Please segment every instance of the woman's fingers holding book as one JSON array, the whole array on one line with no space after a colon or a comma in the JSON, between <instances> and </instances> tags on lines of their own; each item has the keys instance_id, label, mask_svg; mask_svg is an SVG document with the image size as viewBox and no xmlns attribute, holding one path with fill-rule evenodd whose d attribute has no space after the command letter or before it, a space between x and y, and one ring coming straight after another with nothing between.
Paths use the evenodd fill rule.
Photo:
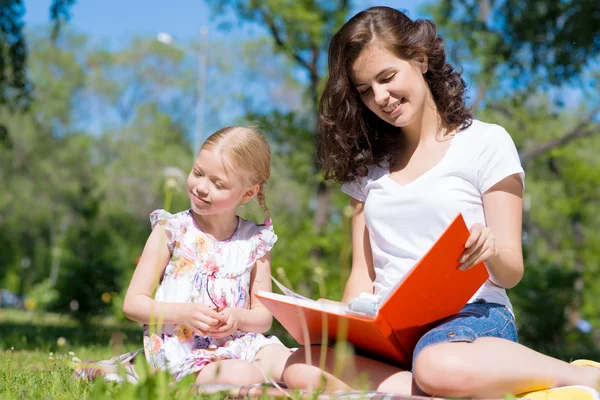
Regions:
<instances>
[{"instance_id":1,"label":"woman's fingers holding book","mask_svg":"<svg viewBox=\"0 0 600 400\"><path fill-rule=\"evenodd\" d=\"M471 229L471 234L465 244L465 249L459 260L460 264L458 269L463 270L467 270L480 263L485 261L496 254L495 237L489 228L479 224L474 224Z\"/></svg>"}]
</instances>

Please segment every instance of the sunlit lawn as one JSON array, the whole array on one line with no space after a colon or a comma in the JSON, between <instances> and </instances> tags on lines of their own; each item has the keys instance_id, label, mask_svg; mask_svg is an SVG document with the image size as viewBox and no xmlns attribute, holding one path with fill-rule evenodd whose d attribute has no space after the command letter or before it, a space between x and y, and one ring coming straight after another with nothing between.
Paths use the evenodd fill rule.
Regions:
<instances>
[{"instance_id":1,"label":"sunlit lawn","mask_svg":"<svg viewBox=\"0 0 600 400\"><path fill-rule=\"evenodd\" d=\"M191 388L193 376L174 385L166 373L150 374L142 368L138 368L142 379L139 385L108 383L101 379L93 383L73 379L71 372L80 360L104 360L125 352L139 349L142 343L141 328L137 324L129 322L119 322L109 319L95 319L85 326L70 318L56 314L39 314L13 310L0 309L0 341L1 361L0 368L0 399L104 399L108 398L121 399L187 399L196 394ZM226 397L224 393L198 396L209 399L220 399ZM297 392L293 397L298 399ZM509 400L515 397L507 396Z\"/></svg>"},{"instance_id":2,"label":"sunlit lawn","mask_svg":"<svg viewBox=\"0 0 600 400\"><path fill-rule=\"evenodd\" d=\"M130 399L179 399L190 398L190 381L183 381L174 386L164 374L143 376L141 385L107 383L102 380L92 383L71 378L73 369L78 360L96 360L107 359L121 353L140 348L142 341L140 327L133 323L120 323L107 319L98 319L85 326L67 317L54 314L37 314L14 310L0 309L0 387L0 399L103 399L107 398ZM222 394L202 397L223 398Z\"/></svg>"}]
</instances>

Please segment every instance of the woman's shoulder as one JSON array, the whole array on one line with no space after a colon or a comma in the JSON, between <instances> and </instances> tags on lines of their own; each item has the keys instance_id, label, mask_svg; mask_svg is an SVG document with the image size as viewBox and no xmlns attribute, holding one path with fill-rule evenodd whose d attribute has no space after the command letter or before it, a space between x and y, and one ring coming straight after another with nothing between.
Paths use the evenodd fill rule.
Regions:
<instances>
[{"instance_id":1,"label":"woman's shoulder","mask_svg":"<svg viewBox=\"0 0 600 400\"><path fill-rule=\"evenodd\" d=\"M457 136L472 142L472 141L485 143L492 139L504 136L510 137L510 135L505 128L497 124L485 122L479 120L473 119L470 126L457 132Z\"/></svg>"},{"instance_id":2,"label":"woman's shoulder","mask_svg":"<svg viewBox=\"0 0 600 400\"><path fill-rule=\"evenodd\" d=\"M356 182L362 186L366 186L370 182L380 179L383 176L389 173L389 163L386 161L379 165L374 164L368 166L367 173L365 176L361 176L357 177L349 183Z\"/></svg>"}]
</instances>

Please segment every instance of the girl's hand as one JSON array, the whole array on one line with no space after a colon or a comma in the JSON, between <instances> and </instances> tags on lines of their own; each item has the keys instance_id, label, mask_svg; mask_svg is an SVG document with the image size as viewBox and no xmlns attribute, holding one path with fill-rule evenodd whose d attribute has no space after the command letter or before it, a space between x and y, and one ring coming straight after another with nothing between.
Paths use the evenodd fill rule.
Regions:
<instances>
[{"instance_id":1,"label":"girl's hand","mask_svg":"<svg viewBox=\"0 0 600 400\"><path fill-rule=\"evenodd\" d=\"M180 309L181 315L180 319L182 323L190 327L199 333L205 336L209 334L210 330L225 322L224 317L208 306L203 304L191 303L180 304Z\"/></svg>"},{"instance_id":2,"label":"girl's hand","mask_svg":"<svg viewBox=\"0 0 600 400\"><path fill-rule=\"evenodd\" d=\"M231 308L225 308L220 312L223 323L219 326L213 327L211 331L207 332L208 335L214 338L220 338L232 335L233 334L238 331L238 327L240 322L237 313Z\"/></svg>"},{"instance_id":3,"label":"girl's hand","mask_svg":"<svg viewBox=\"0 0 600 400\"><path fill-rule=\"evenodd\" d=\"M478 264L487 260L492 257L497 256L498 252L495 243L495 239L494 235L489 228L484 226L481 224L474 224L471 228L470 233L471 233L465 244L465 249L459 259L460 264L458 267L459 270L467 270Z\"/></svg>"}]
</instances>

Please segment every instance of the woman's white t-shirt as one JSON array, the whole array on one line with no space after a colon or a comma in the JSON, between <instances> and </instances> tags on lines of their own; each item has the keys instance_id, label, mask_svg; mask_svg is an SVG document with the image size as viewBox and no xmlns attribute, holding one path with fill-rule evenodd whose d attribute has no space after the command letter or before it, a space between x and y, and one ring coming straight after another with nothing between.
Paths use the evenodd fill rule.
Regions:
<instances>
[{"instance_id":1,"label":"woman's white t-shirt","mask_svg":"<svg viewBox=\"0 0 600 400\"><path fill-rule=\"evenodd\" d=\"M524 180L524 173L514 142L505 129L500 126L473 120L473 124L455 135L446 154L438 164L411 182L401 185L391 179L389 169L375 166L369 168L368 175L354 182L343 184L342 191L365 204L365 220L369 235L376 278L374 282L375 293L385 297L389 292L430 248L458 214L462 213L468 227L478 223L486 225L483 206L482 195L494 185L510 175L517 174ZM513 310L505 290L488 280L475 294L469 302L479 299L502 304Z\"/></svg>"}]
</instances>

